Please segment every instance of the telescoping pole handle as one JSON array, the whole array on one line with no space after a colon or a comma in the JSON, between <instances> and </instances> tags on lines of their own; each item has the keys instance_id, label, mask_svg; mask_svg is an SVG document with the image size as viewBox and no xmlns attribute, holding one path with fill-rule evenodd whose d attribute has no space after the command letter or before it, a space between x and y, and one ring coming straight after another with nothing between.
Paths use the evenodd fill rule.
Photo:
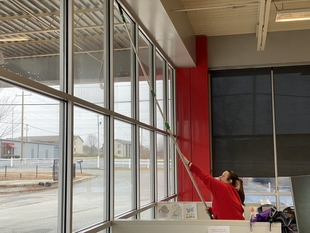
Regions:
<instances>
[{"instance_id":1,"label":"telescoping pole handle","mask_svg":"<svg viewBox=\"0 0 310 233\"><path fill-rule=\"evenodd\" d=\"M145 78L148 83L151 93L164 121L168 132L169 132L170 136L173 140L174 143L176 147L176 149L191 180L199 196L205 207L206 211L210 218L211 219L213 219L212 214L208 211L208 207L196 183L192 174L189 169L189 168L185 162L183 154L180 149L176 140L175 136L173 135L169 125L165 118L164 114L157 100L155 92L154 92L149 79L139 58L139 56L128 29L125 17L124 17L122 8L118 1L116 1L118 5L120 15L121 15L123 22L124 25L126 29L132 47L136 55L139 64L141 68Z\"/></svg>"}]
</instances>

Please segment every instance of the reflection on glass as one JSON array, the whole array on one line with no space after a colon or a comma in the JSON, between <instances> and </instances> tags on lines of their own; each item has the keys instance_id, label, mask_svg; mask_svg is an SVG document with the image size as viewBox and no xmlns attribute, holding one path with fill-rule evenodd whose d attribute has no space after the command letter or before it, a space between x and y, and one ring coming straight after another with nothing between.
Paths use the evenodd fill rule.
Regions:
<instances>
[{"instance_id":1,"label":"reflection on glass","mask_svg":"<svg viewBox=\"0 0 310 233\"><path fill-rule=\"evenodd\" d=\"M127 16L126 19L127 30L123 22L123 20L116 7L114 11L114 76L114 111L129 117L132 117L132 87L133 73L134 66L133 59L134 51L130 42L129 36L133 39L132 34L134 25Z\"/></svg>"},{"instance_id":2,"label":"reflection on glass","mask_svg":"<svg viewBox=\"0 0 310 233\"><path fill-rule=\"evenodd\" d=\"M279 192L291 192L291 184L290 177L279 177L278 180Z\"/></svg>"},{"instance_id":3,"label":"reflection on glass","mask_svg":"<svg viewBox=\"0 0 310 233\"><path fill-rule=\"evenodd\" d=\"M106 181L104 165L105 164L104 157L104 134L105 130L103 122L104 122L104 116L77 107L74 108L74 135L73 149L74 181L80 181L78 182L74 182L73 189L73 230L77 230L84 227L100 222L106 219L105 215L106 203Z\"/></svg>"},{"instance_id":4,"label":"reflection on glass","mask_svg":"<svg viewBox=\"0 0 310 233\"><path fill-rule=\"evenodd\" d=\"M248 193L264 193L268 192L275 193L275 178L263 177L256 177L252 178L242 178L244 187L244 191Z\"/></svg>"},{"instance_id":5,"label":"reflection on glass","mask_svg":"<svg viewBox=\"0 0 310 233\"><path fill-rule=\"evenodd\" d=\"M2 53L4 60L0 65L0 67L21 76L41 83L49 86L59 84L60 64L59 60L60 44L60 23L61 21L59 12L60 8L60 1L54 1L53 4L48 3L41 7L35 7L28 1L1 1L1 29L2 39L0 53ZM25 34L22 32L32 32Z\"/></svg>"},{"instance_id":6,"label":"reflection on glass","mask_svg":"<svg viewBox=\"0 0 310 233\"><path fill-rule=\"evenodd\" d=\"M58 160L60 156L59 141L59 102L27 90L23 90L0 81L0 157L0 166L2 169L2 174L0 177L0 184L1 202L0 215L2 219L0 229L7 232L24 232L24 228L29 232L46 232L52 229L57 229L58 199L58 188L57 184L58 174L57 167L54 167L54 162Z\"/></svg>"},{"instance_id":7,"label":"reflection on glass","mask_svg":"<svg viewBox=\"0 0 310 233\"><path fill-rule=\"evenodd\" d=\"M115 128L114 151L114 162L115 170L114 185L115 211L115 215L118 215L122 213L132 209L133 199L133 192L134 188L133 179L134 179L132 166L133 162L132 149L133 151L132 132L132 125L121 121L115 120Z\"/></svg>"},{"instance_id":8,"label":"reflection on glass","mask_svg":"<svg viewBox=\"0 0 310 233\"><path fill-rule=\"evenodd\" d=\"M74 0L80 10L75 11L74 18L75 18L74 31L74 95L90 102L104 107L105 105L104 95L106 79L105 75L104 46L103 42L105 37L104 30L104 0L93 1L86 4L80 4L80 0ZM82 27L87 27L87 30L81 30Z\"/></svg>"},{"instance_id":9,"label":"reflection on glass","mask_svg":"<svg viewBox=\"0 0 310 233\"><path fill-rule=\"evenodd\" d=\"M165 76L164 71L165 71L164 66L164 61L160 55L158 54L156 54L155 64L156 68L156 98L158 102L159 106L156 106L156 110L157 128L162 129L164 129L164 118L166 118L166 112L164 108L164 96L165 98L164 91L165 86L164 84L164 80ZM159 107L164 115L163 117L161 113L159 109Z\"/></svg>"},{"instance_id":10,"label":"reflection on glass","mask_svg":"<svg viewBox=\"0 0 310 233\"><path fill-rule=\"evenodd\" d=\"M294 206L294 202L293 201L292 196L281 196L279 197L280 203L280 208L279 210L283 211L283 209L287 208L285 207L290 207Z\"/></svg>"},{"instance_id":11,"label":"reflection on glass","mask_svg":"<svg viewBox=\"0 0 310 233\"><path fill-rule=\"evenodd\" d=\"M155 212L154 208L149 208L151 209L148 209L140 213L140 219L149 220L154 219L154 210Z\"/></svg>"},{"instance_id":12,"label":"reflection on glass","mask_svg":"<svg viewBox=\"0 0 310 233\"><path fill-rule=\"evenodd\" d=\"M156 154L157 168L157 188L158 200L162 199L162 198L166 197L165 193L166 189L166 185L168 180L166 180L167 178L165 175L165 165L166 167L165 160L166 162L165 158L167 157L166 142L166 136L165 136L158 134L157 135L157 149Z\"/></svg>"},{"instance_id":13,"label":"reflection on glass","mask_svg":"<svg viewBox=\"0 0 310 233\"><path fill-rule=\"evenodd\" d=\"M150 163L153 161L151 157L151 153L150 142L151 140L150 131L144 129L140 129L140 205L142 206L152 201L152 195L151 195L154 185L154 184L151 173L152 164Z\"/></svg>"},{"instance_id":14,"label":"reflection on glass","mask_svg":"<svg viewBox=\"0 0 310 233\"><path fill-rule=\"evenodd\" d=\"M140 121L150 125L151 121L151 112L150 99L151 98L150 91L151 87L152 89L152 84L150 74L149 67L151 67L150 61L152 60L150 59L151 53L151 46L150 44L144 36L143 36L140 31L139 36L139 58L143 66L143 67L145 74L144 74L140 65L139 63L139 105L140 103L139 110L139 117Z\"/></svg>"},{"instance_id":15,"label":"reflection on glass","mask_svg":"<svg viewBox=\"0 0 310 233\"><path fill-rule=\"evenodd\" d=\"M276 206L276 196L262 195L246 195L245 198L245 203L249 202L262 203L262 202L272 204Z\"/></svg>"}]
</instances>

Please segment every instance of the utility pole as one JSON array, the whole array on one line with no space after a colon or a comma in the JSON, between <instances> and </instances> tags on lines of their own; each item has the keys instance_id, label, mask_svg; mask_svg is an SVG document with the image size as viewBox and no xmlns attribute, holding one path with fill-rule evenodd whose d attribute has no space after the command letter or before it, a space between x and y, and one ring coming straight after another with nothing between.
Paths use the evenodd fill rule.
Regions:
<instances>
[{"instance_id":1,"label":"utility pole","mask_svg":"<svg viewBox=\"0 0 310 233\"><path fill-rule=\"evenodd\" d=\"M22 105L21 122L21 142L20 140L21 145L20 158L20 163L24 162L23 161L24 151L24 95L25 97L24 93L24 90L22 90L22 96L21 94L22 100ZM29 96L32 94L28 94ZM18 95L17 95L15 96L20 96Z\"/></svg>"}]
</instances>

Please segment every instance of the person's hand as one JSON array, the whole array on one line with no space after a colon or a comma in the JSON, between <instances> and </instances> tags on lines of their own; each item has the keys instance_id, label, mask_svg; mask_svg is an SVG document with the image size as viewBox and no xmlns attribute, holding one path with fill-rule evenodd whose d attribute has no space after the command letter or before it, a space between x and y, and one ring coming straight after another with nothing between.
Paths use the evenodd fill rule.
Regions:
<instances>
[{"instance_id":1,"label":"person's hand","mask_svg":"<svg viewBox=\"0 0 310 233\"><path fill-rule=\"evenodd\" d=\"M208 213L212 214L212 207L208 207L204 210L206 210L206 213Z\"/></svg>"},{"instance_id":2,"label":"person's hand","mask_svg":"<svg viewBox=\"0 0 310 233\"><path fill-rule=\"evenodd\" d=\"M213 216L212 207L208 207L204 210L206 210L207 215L209 215L210 219L213 219Z\"/></svg>"},{"instance_id":3,"label":"person's hand","mask_svg":"<svg viewBox=\"0 0 310 233\"><path fill-rule=\"evenodd\" d=\"M187 159L184 155L182 155L185 163L189 168L191 165L191 161Z\"/></svg>"},{"instance_id":4,"label":"person's hand","mask_svg":"<svg viewBox=\"0 0 310 233\"><path fill-rule=\"evenodd\" d=\"M183 154L183 158L186 164L188 164L190 162Z\"/></svg>"}]
</instances>

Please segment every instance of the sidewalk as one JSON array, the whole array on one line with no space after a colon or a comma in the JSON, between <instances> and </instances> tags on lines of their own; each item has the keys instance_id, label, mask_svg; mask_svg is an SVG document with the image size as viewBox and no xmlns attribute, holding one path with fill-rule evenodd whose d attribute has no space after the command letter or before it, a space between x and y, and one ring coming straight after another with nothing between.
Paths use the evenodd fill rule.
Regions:
<instances>
[{"instance_id":1,"label":"sidewalk","mask_svg":"<svg viewBox=\"0 0 310 233\"><path fill-rule=\"evenodd\" d=\"M19 192L25 192L42 190L47 189L54 188L58 187L58 181L48 180L34 179L32 180L4 180L0 181L0 194L5 194ZM88 178L91 178L91 176L89 177L80 177L73 180L74 183L77 182L81 181Z\"/></svg>"}]
</instances>

